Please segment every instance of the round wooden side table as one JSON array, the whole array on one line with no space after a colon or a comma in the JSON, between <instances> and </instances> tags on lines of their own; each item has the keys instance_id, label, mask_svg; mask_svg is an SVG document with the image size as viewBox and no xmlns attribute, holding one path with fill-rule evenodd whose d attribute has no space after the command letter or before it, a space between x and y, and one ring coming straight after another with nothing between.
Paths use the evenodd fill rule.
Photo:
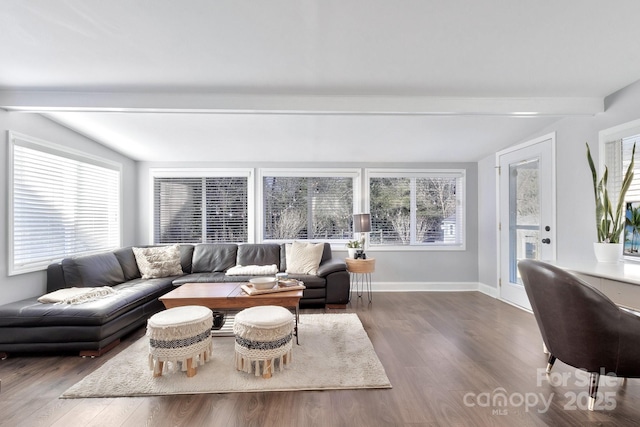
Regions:
<instances>
[{"instance_id":1,"label":"round wooden side table","mask_svg":"<svg viewBox=\"0 0 640 427\"><path fill-rule=\"evenodd\" d=\"M371 275L375 270L375 258L360 259L346 258L345 261L347 265L347 268L351 276L351 282L355 287L357 296L362 297L366 285L369 303L373 302L372 301Z\"/></svg>"}]
</instances>

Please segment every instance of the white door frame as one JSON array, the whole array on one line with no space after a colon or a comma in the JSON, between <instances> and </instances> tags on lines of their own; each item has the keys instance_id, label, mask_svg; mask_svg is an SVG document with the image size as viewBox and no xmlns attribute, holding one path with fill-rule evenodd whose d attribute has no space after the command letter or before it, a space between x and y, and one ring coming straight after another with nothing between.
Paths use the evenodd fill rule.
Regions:
<instances>
[{"instance_id":1,"label":"white door frame","mask_svg":"<svg viewBox=\"0 0 640 427\"><path fill-rule=\"evenodd\" d=\"M553 262L557 259L557 244L556 191L556 132L550 133L522 143L509 147L496 153L495 160L496 194L496 222L495 226L497 245L497 260L496 264L498 281L498 299L506 302L520 308L523 308L503 299L502 296L501 277L502 273L502 259L501 234L500 225L501 221L500 186L500 157L502 156L551 139L552 152L551 155L551 178L552 182L551 195L551 216L553 225L550 234L550 238L554 243L551 249Z\"/></svg>"}]
</instances>

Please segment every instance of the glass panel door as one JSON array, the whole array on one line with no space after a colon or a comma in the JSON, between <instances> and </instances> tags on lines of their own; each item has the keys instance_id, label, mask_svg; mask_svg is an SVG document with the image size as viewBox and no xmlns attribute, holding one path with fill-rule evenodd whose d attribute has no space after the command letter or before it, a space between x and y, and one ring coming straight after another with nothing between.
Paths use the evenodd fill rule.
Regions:
<instances>
[{"instance_id":1,"label":"glass panel door","mask_svg":"<svg viewBox=\"0 0 640 427\"><path fill-rule=\"evenodd\" d=\"M509 165L509 212L510 216L509 225L510 254L509 259L510 282L522 284L517 267L517 262L522 259L539 259L540 229L539 171L540 159L536 158Z\"/></svg>"},{"instance_id":2,"label":"glass panel door","mask_svg":"<svg viewBox=\"0 0 640 427\"><path fill-rule=\"evenodd\" d=\"M500 177L499 175L500 267L500 297L516 305L531 309L517 267L518 262L522 259L555 260L555 209L553 137L540 138L510 150L498 154Z\"/></svg>"}]
</instances>

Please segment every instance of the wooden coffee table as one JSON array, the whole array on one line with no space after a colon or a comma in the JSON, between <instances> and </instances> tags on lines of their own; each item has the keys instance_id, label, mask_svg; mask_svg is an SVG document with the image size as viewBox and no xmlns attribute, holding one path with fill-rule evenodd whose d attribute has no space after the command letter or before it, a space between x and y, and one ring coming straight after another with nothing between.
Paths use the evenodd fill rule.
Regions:
<instances>
[{"instance_id":1,"label":"wooden coffee table","mask_svg":"<svg viewBox=\"0 0 640 427\"><path fill-rule=\"evenodd\" d=\"M166 308L170 308L188 305L195 305L204 306L212 309L236 311L255 306L274 305L295 309L295 329L296 339L298 343L298 334L297 329L299 318L299 302L303 294L303 290L297 290L255 295L248 295L240 287L247 282L229 282L227 283L186 283L180 286L159 298Z\"/></svg>"}]
</instances>

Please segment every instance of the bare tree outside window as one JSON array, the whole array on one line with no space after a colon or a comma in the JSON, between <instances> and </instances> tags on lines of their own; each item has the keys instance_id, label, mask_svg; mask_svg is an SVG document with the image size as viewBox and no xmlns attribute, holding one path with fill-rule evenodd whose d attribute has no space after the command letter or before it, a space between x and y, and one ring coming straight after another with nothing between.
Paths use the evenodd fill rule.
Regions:
<instances>
[{"instance_id":1,"label":"bare tree outside window","mask_svg":"<svg viewBox=\"0 0 640 427\"><path fill-rule=\"evenodd\" d=\"M517 187L516 214L517 214L516 223L520 225L538 225L540 216L540 210L538 178L539 171L536 163L529 168L525 167L518 167L517 172L516 183Z\"/></svg>"},{"instance_id":2,"label":"bare tree outside window","mask_svg":"<svg viewBox=\"0 0 640 427\"><path fill-rule=\"evenodd\" d=\"M460 235L457 228L460 217L457 191L461 181L459 175L447 174L440 176L410 177L373 177L369 179L370 196L370 210L372 217L372 230L370 240L372 244L387 245L455 244L460 242Z\"/></svg>"},{"instance_id":3,"label":"bare tree outside window","mask_svg":"<svg viewBox=\"0 0 640 427\"><path fill-rule=\"evenodd\" d=\"M447 218L455 221L456 207L456 178L423 178L416 180L417 218L417 228L418 226L417 239L418 242L444 242L443 223Z\"/></svg>"},{"instance_id":4,"label":"bare tree outside window","mask_svg":"<svg viewBox=\"0 0 640 427\"><path fill-rule=\"evenodd\" d=\"M264 239L271 240L310 239L335 240L346 239L352 237L353 189L353 179L345 177L315 177L267 176L263 178L264 210Z\"/></svg>"},{"instance_id":5,"label":"bare tree outside window","mask_svg":"<svg viewBox=\"0 0 640 427\"><path fill-rule=\"evenodd\" d=\"M370 178L370 208L372 227L370 238L371 244L409 244L410 230L410 207L411 197L410 180L406 178Z\"/></svg>"}]
</instances>

